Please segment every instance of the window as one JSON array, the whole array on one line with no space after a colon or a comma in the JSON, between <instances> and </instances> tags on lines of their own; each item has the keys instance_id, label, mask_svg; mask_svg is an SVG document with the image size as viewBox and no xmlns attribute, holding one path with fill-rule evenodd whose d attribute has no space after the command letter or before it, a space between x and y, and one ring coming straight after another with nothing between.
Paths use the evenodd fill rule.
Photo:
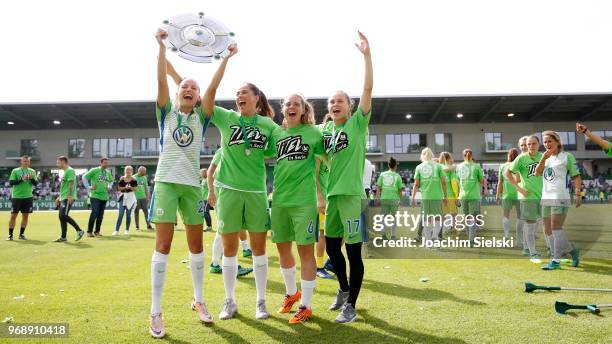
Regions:
<instances>
[{"instance_id":1,"label":"window","mask_svg":"<svg viewBox=\"0 0 612 344\"><path fill-rule=\"evenodd\" d=\"M386 134L386 153L397 153L401 154L412 153L418 153L423 148L427 146L426 134Z\"/></svg>"},{"instance_id":2,"label":"window","mask_svg":"<svg viewBox=\"0 0 612 344\"><path fill-rule=\"evenodd\" d=\"M608 141L612 141L612 130L603 130L599 131L592 131L592 133ZM589 139L585 135L585 150L601 150L601 147Z\"/></svg>"},{"instance_id":3,"label":"window","mask_svg":"<svg viewBox=\"0 0 612 344\"><path fill-rule=\"evenodd\" d=\"M445 151L448 152L452 152L452 134L448 133L436 133L435 136L435 152L438 153Z\"/></svg>"},{"instance_id":4,"label":"window","mask_svg":"<svg viewBox=\"0 0 612 344\"><path fill-rule=\"evenodd\" d=\"M368 135L368 140L366 144L366 151L370 151L377 150L378 148L377 135Z\"/></svg>"},{"instance_id":5,"label":"window","mask_svg":"<svg viewBox=\"0 0 612 344\"><path fill-rule=\"evenodd\" d=\"M151 137L147 138L141 138L140 148L141 152L158 152L159 150L159 139L156 137Z\"/></svg>"},{"instance_id":6,"label":"window","mask_svg":"<svg viewBox=\"0 0 612 344\"><path fill-rule=\"evenodd\" d=\"M39 144L39 143L37 139L21 139L20 155L27 155L31 157L38 156L39 154L38 148Z\"/></svg>"},{"instance_id":7,"label":"window","mask_svg":"<svg viewBox=\"0 0 612 344\"><path fill-rule=\"evenodd\" d=\"M108 139L104 138L98 139L93 139L93 157L132 157L132 138L112 138Z\"/></svg>"},{"instance_id":8,"label":"window","mask_svg":"<svg viewBox=\"0 0 612 344\"><path fill-rule=\"evenodd\" d=\"M573 132L558 132L560 138L563 145L563 149L566 150L574 151L577 149L576 140L576 133L572 131Z\"/></svg>"},{"instance_id":9,"label":"window","mask_svg":"<svg viewBox=\"0 0 612 344\"><path fill-rule=\"evenodd\" d=\"M494 133L485 133L485 137L486 151L498 151L503 150L502 141L502 137L501 133L497 132L492 132Z\"/></svg>"},{"instance_id":10,"label":"window","mask_svg":"<svg viewBox=\"0 0 612 344\"><path fill-rule=\"evenodd\" d=\"M84 157L85 149L85 139L69 139L69 143L68 156L70 158L82 158Z\"/></svg>"}]
</instances>

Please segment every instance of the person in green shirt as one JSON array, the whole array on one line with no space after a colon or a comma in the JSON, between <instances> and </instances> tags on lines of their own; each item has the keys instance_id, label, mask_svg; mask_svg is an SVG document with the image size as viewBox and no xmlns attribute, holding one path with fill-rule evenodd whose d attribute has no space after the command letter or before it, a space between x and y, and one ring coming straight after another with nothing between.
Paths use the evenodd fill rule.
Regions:
<instances>
[{"instance_id":1,"label":"person in green shirt","mask_svg":"<svg viewBox=\"0 0 612 344\"><path fill-rule=\"evenodd\" d=\"M459 186L460 190L459 197L463 214L466 215L478 216L481 212L480 207L481 195L486 195L487 191L486 182L481 166L473 161L473 153L471 149L468 148L463 150L463 155L464 161L457 166L456 171L459 181ZM470 241L474 240L476 234L477 226L475 222L474 224L468 226L468 237ZM482 193L481 190L481 184L482 186Z\"/></svg>"},{"instance_id":2,"label":"person in green shirt","mask_svg":"<svg viewBox=\"0 0 612 344\"><path fill-rule=\"evenodd\" d=\"M328 271L327 267L331 267L331 263L329 259L325 260L325 253L326 249L325 238L325 213L328 183L329 173L329 169L328 162L322 157L317 157L317 186L321 192L316 192L322 196L317 200L317 204L319 211L319 238L316 244L317 277L328 279L332 279L333 277ZM329 134L323 136L326 153L331 149L331 135ZM327 112L323 118L322 123L316 126L322 131L326 123L332 120L331 115Z\"/></svg>"},{"instance_id":3,"label":"person in green shirt","mask_svg":"<svg viewBox=\"0 0 612 344\"><path fill-rule=\"evenodd\" d=\"M443 214L443 204L447 202L447 183L444 177L442 165L433 161L433 153L431 149L427 147L422 150L420 157L422 163L417 166L415 170L414 182L411 200L411 205L416 205L416 196L417 190L421 190L421 213L424 217L423 224L423 240L431 240L438 239L442 227L443 219L441 215Z\"/></svg>"},{"instance_id":4,"label":"person in green shirt","mask_svg":"<svg viewBox=\"0 0 612 344\"><path fill-rule=\"evenodd\" d=\"M588 127L580 123L576 123L576 131L585 135L592 141L599 145L602 149L608 156L612 156L612 142L610 142L602 138L597 135L592 133L588 128Z\"/></svg>"},{"instance_id":5,"label":"person in green shirt","mask_svg":"<svg viewBox=\"0 0 612 344\"><path fill-rule=\"evenodd\" d=\"M135 194L137 202L136 207L134 211L135 219L136 230L139 230L139 214L142 210L147 226L147 230L154 230L150 223L149 214L148 209L151 196L148 185L148 179L146 167L142 166L139 166L137 173L134 177L138 184Z\"/></svg>"},{"instance_id":6,"label":"person in green shirt","mask_svg":"<svg viewBox=\"0 0 612 344\"><path fill-rule=\"evenodd\" d=\"M29 214L33 212L33 196L32 192L33 188L38 182L36 171L30 168L30 157L25 155L20 158L20 167L12 170L8 180L11 187L11 213L9 223L9 235L6 240L13 241L13 234L17 216L20 211L22 214L19 239L23 240L27 240L24 233L28 223Z\"/></svg>"},{"instance_id":7,"label":"person in green shirt","mask_svg":"<svg viewBox=\"0 0 612 344\"><path fill-rule=\"evenodd\" d=\"M311 302L316 282L316 264L314 252L314 244L317 240L318 232L317 224L318 218L317 200L323 197L317 187L316 156L324 155L323 136L318 128L314 126L314 108L302 95L293 94L283 98L282 107L286 128L274 132L271 138L267 155L274 156L276 163L274 170L274 186L271 216L272 240L277 245L282 276L285 283L286 293L278 313L288 313L296 301L302 300L298 310L289 320L290 324L302 323L312 316ZM301 263L301 292L297 289L295 260L292 251L292 242L296 243Z\"/></svg>"},{"instance_id":8,"label":"person in green shirt","mask_svg":"<svg viewBox=\"0 0 612 344\"><path fill-rule=\"evenodd\" d=\"M56 163L58 168L64 171L60 187L60 194L56 199L56 204L59 208L59 217L61 228L61 234L60 238L56 239L55 242L66 242L67 226L69 224L76 230L77 234L75 241L80 241L85 233L76 222L69 214L71 207L77 196L77 180L75 170L68 165L68 159L64 156L59 156Z\"/></svg>"},{"instance_id":9,"label":"person in green shirt","mask_svg":"<svg viewBox=\"0 0 612 344\"><path fill-rule=\"evenodd\" d=\"M365 208L367 200L363 186L363 175L366 140L371 113L373 81L373 71L370 47L366 36L359 32L360 42L355 44L363 56L365 73L362 93L357 110L352 114L353 102L346 92L338 91L328 98L327 109L334 121L325 124L323 131L324 136L331 135L329 151L329 175L325 225L325 236L327 253L335 271L340 288L335 300L330 307L331 310L341 310L335 321L340 324L354 321L357 316L355 309L363 278L364 268L361 253L365 234L365 226L362 222L361 213ZM346 274L346 261L341 249L344 241L350 268L350 284Z\"/></svg>"},{"instance_id":10,"label":"person in green shirt","mask_svg":"<svg viewBox=\"0 0 612 344\"><path fill-rule=\"evenodd\" d=\"M507 154L507 161L499 166L498 177L498 181L496 191L496 201L502 205L503 214L502 221L502 226L505 238L510 238L510 213L513 207L515 209L517 217L516 230L516 234L523 230L520 223L518 220L520 217L520 208L516 189L508 180L505 174L508 167L516 158L519 154L519 150L515 148L511 148Z\"/></svg>"},{"instance_id":11,"label":"person in green shirt","mask_svg":"<svg viewBox=\"0 0 612 344\"><path fill-rule=\"evenodd\" d=\"M208 169L204 168L200 170L201 184L201 189L202 199L207 201L209 192L208 185L207 174L207 170ZM206 204L204 214L204 218L206 225L204 232L211 231L212 229L212 220L210 214L211 207L209 207L206 201Z\"/></svg>"},{"instance_id":12,"label":"person in green shirt","mask_svg":"<svg viewBox=\"0 0 612 344\"><path fill-rule=\"evenodd\" d=\"M89 193L91 205L91 211L88 223L87 235L88 237L101 236L100 231L108 198L109 185L113 182L113 178L112 174L108 169L108 158L100 158L100 166L90 169L83 177L83 183L85 187L89 188L90 192ZM94 224L95 226L95 233L94 230Z\"/></svg>"},{"instance_id":13,"label":"person in green shirt","mask_svg":"<svg viewBox=\"0 0 612 344\"><path fill-rule=\"evenodd\" d=\"M266 197L266 176L264 154L268 142L274 131L281 129L273 120L274 112L265 95L258 87L251 83L245 83L236 92L236 100L237 111L232 111L215 105L216 92L223 78L228 61L238 51L236 46L232 46L229 55L222 59L202 99L204 113L219 130L221 134L221 146L223 150L223 166L214 178L219 187L219 196L209 190L209 202L213 207L218 205L219 229L222 235L224 249L222 266L226 298L219 316L222 320L232 319L237 312L235 297L237 266L237 253L239 241L239 232L243 229L248 230L253 254L253 265L257 297L255 318L259 320L269 319L265 301L268 269L268 258L266 254L266 243L268 227L268 203Z\"/></svg>"},{"instance_id":14,"label":"person in green shirt","mask_svg":"<svg viewBox=\"0 0 612 344\"><path fill-rule=\"evenodd\" d=\"M377 179L376 198L380 199L381 203L381 213L385 215L395 215L402 200L402 191L404 186L400 175L396 172L397 168L397 160L390 156L388 163L388 170L381 173ZM394 224L391 230L391 239L395 239L396 226ZM384 234L385 240L387 237L387 233Z\"/></svg>"},{"instance_id":15,"label":"person in green shirt","mask_svg":"<svg viewBox=\"0 0 612 344\"><path fill-rule=\"evenodd\" d=\"M541 158L542 154L539 150L540 142L537 136L531 135L527 140L528 152L520 154L508 167L505 173L507 180L517 189L520 206L520 214L521 218L524 222L523 229L523 237L526 242L529 256L531 261L537 264L541 263L535 244L535 233L538 225L538 221L541 217L541 208L540 201L542 193L543 182L542 177L536 174L536 168ZM520 178L519 183L511 173L519 174Z\"/></svg>"}]
</instances>

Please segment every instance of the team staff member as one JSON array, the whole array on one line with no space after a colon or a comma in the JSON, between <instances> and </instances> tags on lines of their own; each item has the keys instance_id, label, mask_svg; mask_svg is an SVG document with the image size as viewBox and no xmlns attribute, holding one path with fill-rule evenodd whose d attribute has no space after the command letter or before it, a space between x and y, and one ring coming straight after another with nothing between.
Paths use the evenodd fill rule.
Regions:
<instances>
[{"instance_id":1,"label":"team staff member","mask_svg":"<svg viewBox=\"0 0 612 344\"><path fill-rule=\"evenodd\" d=\"M148 208L151 196L148 186L148 178L146 168L147 167L141 166L138 169L137 173L134 177L138 184L137 189L135 193L136 199L136 207L134 211L135 219L136 230L139 230L139 213L142 209L147 226L148 231L153 229L149 221Z\"/></svg>"},{"instance_id":2,"label":"team staff member","mask_svg":"<svg viewBox=\"0 0 612 344\"><path fill-rule=\"evenodd\" d=\"M25 155L20 158L20 167L12 170L9 179L9 183L12 189L11 192L11 213L9 223L9 235L6 240L11 241L13 240L13 234L17 216L20 211L22 215L20 230L19 239L23 240L27 240L24 234L28 223L29 214L33 212L33 198L32 189L38 182L35 170L30 167L30 157Z\"/></svg>"},{"instance_id":3,"label":"team staff member","mask_svg":"<svg viewBox=\"0 0 612 344\"><path fill-rule=\"evenodd\" d=\"M90 191L91 212L89 217L87 235L88 237L101 236L100 231L106 206L109 195L108 191L109 187L109 184L113 182L113 177L111 173L108 169L108 158L102 158L99 166L88 171L83 177L83 182L85 187L89 187ZM95 232L94 229L94 223L95 225Z\"/></svg>"},{"instance_id":4,"label":"team staff member","mask_svg":"<svg viewBox=\"0 0 612 344\"><path fill-rule=\"evenodd\" d=\"M76 230L77 234L75 241L80 241L85 232L81 229L74 219L69 216L69 211L77 196L77 183L76 174L73 168L68 165L68 159L64 156L60 156L56 163L58 168L64 171L60 188L60 194L55 201L59 208L59 217L61 228L61 234L60 238L56 239L55 242L66 242L67 224L69 224Z\"/></svg>"}]
</instances>

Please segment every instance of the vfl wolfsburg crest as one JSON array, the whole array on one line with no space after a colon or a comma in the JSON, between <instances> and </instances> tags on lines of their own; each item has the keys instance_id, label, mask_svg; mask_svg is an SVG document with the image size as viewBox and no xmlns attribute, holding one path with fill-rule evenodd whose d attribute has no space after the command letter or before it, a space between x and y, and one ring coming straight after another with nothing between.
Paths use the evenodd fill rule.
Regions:
<instances>
[{"instance_id":1,"label":"vfl wolfsburg crest","mask_svg":"<svg viewBox=\"0 0 612 344\"><path fill-rule=\"evenodd\" d=\"M183 126L179 126L174 130L172 135L174 140L177 144L178 146L182 147L186 147L190 145L193 141L194 134L192 130L188 126L182 125Z\"/></svg>"},{"instance_id":2,"label":"vfl wolfsburg crest","mask_svg":"<svg viewBox=\"0 0 612 344\"><path fill-rule=\"evenodd\" d=\"M431 165L429 164L424 164L423 166L422 164L420 171L423 177L428 178L430 178L431 177L433 173L433 169Z\"/></svg>"},{"instance_id":3,"label":"vfl wolfsburg crest","mask_svg":"<svg viewBox=\"0 0 612 344\"><path fill-rule=\"evenodd\" d=\"M553 169L549 167L546 167L544 171L543 176L547 181L553 181L555 178L555 173Z\"/></svg>"},{"instance_id":4,"label":"vfl wolfsburg crest","mask_svg":"<svg viewBox=\"0 0 612 344\"><path fill-rule=\"evenodd\" d=\"M457 172L458 172L459 177L462 179L468 178L469 176L469 167L464 165L460 167Z\"/></svg>"},{"instance_id":5,"label":"vfl wolfsburg crest","mask_svg":"<svg viewBox=\"0 0 612 344\"><path fill-rule=\"evenodd\" d=\"M393 186L395 180L394 176L393 176L389 174L385 174L382 179L382 182L384 186Z\"/></svg>"}]
</instances>

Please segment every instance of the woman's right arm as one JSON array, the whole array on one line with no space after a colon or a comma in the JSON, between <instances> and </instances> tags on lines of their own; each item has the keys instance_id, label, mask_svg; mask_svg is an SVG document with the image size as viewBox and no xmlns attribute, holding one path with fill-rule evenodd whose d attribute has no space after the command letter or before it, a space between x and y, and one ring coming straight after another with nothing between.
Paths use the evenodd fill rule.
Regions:
<instances>
[{"instance_id":1,"label":"woman's right arm","mask_svg":"<svg viewBox=\"0 0 612 344\"><path fill-rule=\"evenodd\" d=\"M169 91L167 79L166 51L166 47L162 40L169 34L163 30L159 28L155 36L159 46L158 60L157 67L157 75L158 89L157 100L156 100L158 109L164 108L169 100Z\"/></svg>"},{"instance_id":2,"label":"woman's right arm","mask_svg":"<svg viewBox=\"0 0 612 344\"><path fill-rule=\"evenodd\" d=\"M213 115L216 92L223 78L227 64L230 58L235 55L238 51L237 45L233 44L228 49L230 53L224 58L223 58L202 98L202 104L203 110L206 116L210 117Z\"/></svg>"}]
</instances>

